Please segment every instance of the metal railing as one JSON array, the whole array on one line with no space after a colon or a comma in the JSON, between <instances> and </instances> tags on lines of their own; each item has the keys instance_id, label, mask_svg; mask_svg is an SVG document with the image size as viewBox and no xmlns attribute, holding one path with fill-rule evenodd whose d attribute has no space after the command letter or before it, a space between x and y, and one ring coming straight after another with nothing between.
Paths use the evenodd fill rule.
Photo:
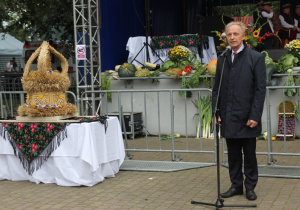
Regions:
<instances>
[{"instance_id":1,"label":"metal railing","mask_svg":"<svg viewBox=\"0 0 300 210\"><path fill-rule=\"evenodd\" d=\"M299 96L300 86L268 86L266 89L266 98L265 102L266 110L267 134L267 140L257 140L257 155L259 166L259 176L294 178L300 178L300 144L299 140L294 140L295 132L297 131L296 126L297 117L294 117L293 131L289 132L294 132L292 139L288 133L288 125L286 117L294 113L287 112L286 107L286 103L282 103L282 113L278 113L278 106L281 102L290 101L294 101L295 109L299 108L300 100ZM277 136L279 131L272 129L273 125L283 126L283 133L281 138L272 139L272 137ZM222 150L223 158L222 164L227 167L226 156L227 152L225 146L225 140L222 138L223 146ZM294 97L289 97L285 95L285 90L289 89L296 89L297 93ZM279 125L280 116L283 116L283 125Z\"/></svg>"},{"instance_id":2,"label":"metal railing","mask_svg":"<svg viewBox=\"0 0 300 210\"><path fill-rule=\"evenodd\" d=\"M195 130L193 117L195 113L201 114L200 106L197 111L192 102L185 95L189 90L197 99L201 96L211 95L211 89L202 88L196 89L170 89L132 90L88 91L81 93L81 98L86 98L93 94L98 97L102 97L100 101L101 107L95 115L109 115L118 116L124 136L126 147L127 157L131 158L130 152L142 152L146 153L153 152L171 153L171 161L178 161L182 159L176 153L188 153L209 154L213 157L208 161L215 164L216 156L215 145L212 139L207 140L203 138L196 139L195 136L189 136L190 133L195 133ZM135 123L134 118L136 114L142 114L142 128L144 136L142 144L140 138L136 140L135 135L141 132L135 130ZM80 100L81 114L85 114L85 100ZM176 133L181 133L180 147L176 141ZM108 97L112 97L112 103L108 103ZM125 123L124 116L131 119ZM128 141L128 134L132 137L132 141ZM185 97L178 97L178 91ZM169 137L169 141L164 141L165 136ZM125 127L129 125L131 127L129 131ZM188 111L192 109L194 112ZM200 120L200 128L202 126Z\"/></svg>"}]
</instances>

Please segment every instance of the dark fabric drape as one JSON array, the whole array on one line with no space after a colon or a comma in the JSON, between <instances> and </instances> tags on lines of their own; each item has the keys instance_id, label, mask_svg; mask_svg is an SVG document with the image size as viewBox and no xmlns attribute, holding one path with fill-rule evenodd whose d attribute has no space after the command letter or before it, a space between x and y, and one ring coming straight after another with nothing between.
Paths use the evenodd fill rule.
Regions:
<instances>
[{"instance_id":1,"label":"dark fabric drape","mask_svg":"<svg viewBox=\"0 0 300 210\"><path fill-rule=\"evenodd\" d=\"M101 41L101 62L102 72L110 69L114 69L114 66L122 63L127 62L128 55L128 51L126 51L126 45L128 41L129 37L144 36L144 1L138 0L101 0L101 27L100 31Z\"/></svg>"},{"instance_id":2,"label":"dark fabric drape","mask_svg":"<svg viewBox=\"0 0 300 210\"><path fill-rule=\"evenodd\" d=\"M181 18L182 16L181 5L180 7L181 0L154 0L152 1L153 21L153 36L174 35L182 34L181 28L182 26Z\"/></svg>"}]
</instances>

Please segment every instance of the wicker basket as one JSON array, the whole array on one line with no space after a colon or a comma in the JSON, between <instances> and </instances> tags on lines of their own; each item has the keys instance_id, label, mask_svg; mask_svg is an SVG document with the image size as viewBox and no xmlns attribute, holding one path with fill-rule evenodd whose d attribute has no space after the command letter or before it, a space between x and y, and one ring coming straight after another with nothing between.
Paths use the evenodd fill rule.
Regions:
<instances>
[{"instance_id":1,"label":"wicker basket","mask_svg":"<svg viewBox=\"0 0 300 210\"><path fill-rule=\"evenodd\" d=\"M70 85L70 80L68 76L68 64L66 59L58 52L52 47L50 46L48 42L44 41L40 47L33 53L26 64L24 72L22 79L22 85L25 92L26 90L27 96L26 103L19 106L18 111L18 116L39 117L48 116L46 117L55 116L60 116L73 115L77 113L77 107L74 105L67 102L67 98L66 93ZM50 52L59 58L61 61L62 73L57 70L52 71L51 67L51 63ZM31 65L36 58L38 57L37 65L38 69L37 71L29 71Z\"/></svg>"}]
</instances>

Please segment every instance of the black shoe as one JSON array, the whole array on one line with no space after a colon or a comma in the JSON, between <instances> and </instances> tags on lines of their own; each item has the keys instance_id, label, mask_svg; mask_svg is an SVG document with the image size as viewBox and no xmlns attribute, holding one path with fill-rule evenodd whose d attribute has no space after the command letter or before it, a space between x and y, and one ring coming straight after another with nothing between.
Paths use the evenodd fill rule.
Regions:
<instances>
[{"instance_id":1,"label":"black shoe","mask_svg":"<svg viewBox=\"0 0 300 210\"><path fill-rule=\"evenodd\" d=\"M220 194L222 196L220 197L227 198L232 197L236 195L242 195L243 193L243 189L234 188L230 188L228 191Z\"/></svg>"},{"instance_id":2,"label":"black shoe","mask_svg":"<svg viewBox=\"0 0 300 210\"><path fill-rule=\"evenodd\" d=\"M257 195L255 194L254 190L250 190L246 189L246 198L249 200L256 200L257 199Z\"/></svg>"}]
</instances>

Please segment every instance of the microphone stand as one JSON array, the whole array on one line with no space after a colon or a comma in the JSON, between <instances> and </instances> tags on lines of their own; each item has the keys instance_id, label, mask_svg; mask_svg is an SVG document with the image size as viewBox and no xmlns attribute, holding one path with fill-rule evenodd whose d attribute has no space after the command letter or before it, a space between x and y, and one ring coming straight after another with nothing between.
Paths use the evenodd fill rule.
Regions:
<instances>
[{"instance_id":1,"label":"microphone stand","mask_svg":"<svg viewBox=\"0 0 300 210\"><path fill-rule=\"evenodd\" d=\"M210 203L194 201L192 199L191 204L199 205L203 205L214 206L218 209L224 207L257 207L257 205L256 204L246 205L224 205L224 199L221 198L220 193L220 164L219 145L219 117L220 115L218 107L220 91L221 89L222 80L224 68L224 65L226 61L226 55L225 57L224 54L220 56L224 56L223 62L219 84L216 101L215 105L215 109L213 113L213 119L211 132L214 132L214 139L216 142L217 164L217 199L215 203ZM214 122L215 118L217 122L216 123L214 127Z\"/></svg>"}]
</instances>

